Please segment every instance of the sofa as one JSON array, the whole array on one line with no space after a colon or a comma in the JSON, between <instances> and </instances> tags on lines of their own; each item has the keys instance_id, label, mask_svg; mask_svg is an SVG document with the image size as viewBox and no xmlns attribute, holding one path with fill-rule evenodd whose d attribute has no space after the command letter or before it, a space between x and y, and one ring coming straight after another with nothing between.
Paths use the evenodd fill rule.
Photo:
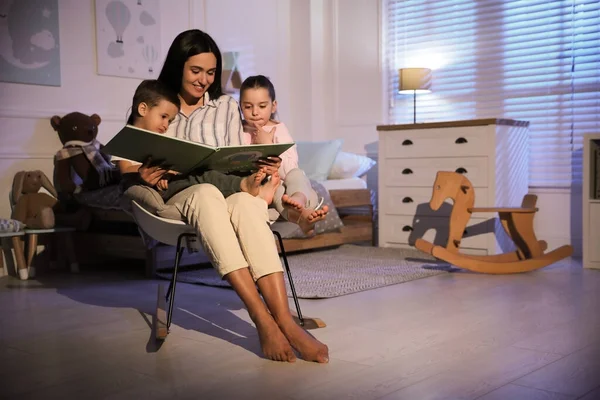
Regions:
<instances>
[{"instance_id":1,"label":"sofa","mask_svg":"<svg viewBox=\"0 0 600 400\"><path fill-rule=\"evenodd\" d=\"M283 235L285 252L294 252L325 248L356 242L373 242L373 196L362 177L376 162L361 155L341 151L342 140L332 140L321 142L297 142L299 157L299 167L303 169L310 179L314 189L323 197L330 210L326 220L317 224L315 236L306 238L295 224L287 222L275 222L271 227ZM175 254L175 248L158 243L146 244L152 241L142 240L140 231L129 213L121 207L120 194L117 185L92 192L83 193L78 196L79 202L89 209L92 215L92 222L89 229L76 235L75 244L80 262L105 262L112 259L132 259L145 260L146 272L147 276L152 277L155 271L172 265ZM182 259L182 265L195 264L208 261L203 252L186 252Z\"/></svg>"}]
</instances>

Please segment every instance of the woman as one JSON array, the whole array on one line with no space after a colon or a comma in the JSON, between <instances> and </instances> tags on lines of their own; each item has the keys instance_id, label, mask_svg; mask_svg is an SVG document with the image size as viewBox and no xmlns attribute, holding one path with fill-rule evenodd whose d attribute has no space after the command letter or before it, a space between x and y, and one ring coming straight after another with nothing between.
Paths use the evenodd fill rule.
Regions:
<instances>
[{"instance_id":1,"label":"woman","mask_svg":"<svg viewBox=\"0 0 600 400\"><path fill-rule=\"evenodd\" d=\"M293 362L297 358L292 348L297 350L303 359L323 363L328 362L328 348L295 323L289 309L281 263L268 221L267 205L264 201L247 193L237 193L225 199L217 188L209 184L199 184L186 189L169 199L167 203L175 205L197 231L202 240L204 248L221 276L230 283L247 308L250 316L257 328L262 349L266 357L273 360ZM173 41L158 79L180 96L181 110L169 127L167 135L214 146L242 145L242 126L237 101L222 93L221 83L222 63L221 54L214 40L207 34L199 30L190 30L181 33ZM140 170L141 177L153 186L167 172L157 167L150 168L143 166ZM263 163L268 173L277 173L281 160L277 159Z\"/></svg>"}]
</instances>

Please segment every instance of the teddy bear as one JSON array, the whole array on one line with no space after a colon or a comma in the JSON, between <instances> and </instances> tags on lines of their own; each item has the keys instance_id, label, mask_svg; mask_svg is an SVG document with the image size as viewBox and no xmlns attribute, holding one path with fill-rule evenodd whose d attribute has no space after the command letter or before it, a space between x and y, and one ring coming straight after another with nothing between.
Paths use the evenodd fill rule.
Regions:
<instances>
[{"instance_id":1,"label":"teddy bear","mask_svg":"<svg viewBox=\"0 0 600 400\"><path fill-rule=\"evenodd\" d=\"M55 227L55 216L54 209L57 205L58 201L57 199L58 195L54 187L46 175L40 170L33 171L21 171L16 174L13 180L11 199L13 209L11 218L25 224L28 228L35 229L49 229ZM39 192L42 187L48 191L51 195L43 192Z\"/></svg>"},{"instance_id":2,"label":"teddy bear","mask_svg":"<svg viewBox=\"0 0 600 400\"><path fill-rule=\"evenodd\" d=\"M68 196L84 191L95 190L117 182L119 178L118 170L110 161L110 156L102 151L103 145L96 139L98 132L98 127L101 122L100 116L96 114L88 115L78 112L73 112L61 117L56 115L51 118L51 126L56 131L64 147L55 154L55 179L59 192Z\"/></svg>"}]
</instances>

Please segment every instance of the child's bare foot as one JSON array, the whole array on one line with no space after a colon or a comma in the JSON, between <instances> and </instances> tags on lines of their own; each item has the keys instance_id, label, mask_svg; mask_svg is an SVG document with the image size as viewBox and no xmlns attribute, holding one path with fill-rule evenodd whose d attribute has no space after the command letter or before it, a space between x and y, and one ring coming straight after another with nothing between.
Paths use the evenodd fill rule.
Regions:
<instances>
[{"instance_id":1,"label":"child's bare foot","mask_svg":"<svg viewBox=\"0 0 600 400\"><path fill-rule=\"evenodd\" d=\"M271 315L265 315L265 317L256 319L255 321L258 333L262 351L266 358L276 361L292 362L296 362L296 356L289 342L284 335L281 330L275 322Z\"/></svg>"},{"instance_id":2,"label":"child's bare foot","mask_svg":"<svg viewBox=\"0 0 600 400\"><path fill-rule=\"evenodd\" d=\"M267 204L271 204L273 200L275 193L281 182L281 179L278 173L274 173L271 177L269 181L260 187L259 191L258 196L267 202Z\"/></svg>"},{"instance_id":3,"label":"child's bare foot","mask_svg":"<svg viewBox=\"0 0 600 400\"><path fill-rule=\"evenodd\" d=\"M300 198L305 198L304 195L298 196L294 193L292 196L284 195L282 197L283 204L288 210L288 221L295 222L299 225L302 231L307 235L312 235L314 232L314 227L317 222L325 219L328 212L328 206L324 206L318 210L309 209L304 207L305 202L301 201Z\"/></svg>"},{"instance_id":4,"label":"child's bare foot","mask_svg":"<svg viewBox=\"0 0 600 400\"><path fill-rule=\"evenodd\" d=\"M242 181L240 186L242 192L246 192L254 196L259 195L262 180L266 177L266 172L264 168L260 168L256 173L246 177Z\"/></svg>"},{"instance_id":5,"label":"child's bare foot","mask_svg":"<svg viewBox=\"0 0 600 400\"><path fill-rule=\"evenodd\" d=\"M328 347L313 337L309 333L299 326L291 319L285 323L278 323L281 330L293 348L299 352L302 359L308 361L312 361L320 363L328 363L329 360Z\"/></svg>"},{"instance_id":6,"label":"child's bare foot","mask_svg":"<svg viewBox=\"0 0 600 400\"><path fill-rule=\"evenodd\" d=\"M286 194L285 193L282 197L283 206L289 209L294 209L299 212L300 212L305 208L306 198L303 194L299 197L297 197L295 193L292 197Z\"/></svg>"}]
</instances>

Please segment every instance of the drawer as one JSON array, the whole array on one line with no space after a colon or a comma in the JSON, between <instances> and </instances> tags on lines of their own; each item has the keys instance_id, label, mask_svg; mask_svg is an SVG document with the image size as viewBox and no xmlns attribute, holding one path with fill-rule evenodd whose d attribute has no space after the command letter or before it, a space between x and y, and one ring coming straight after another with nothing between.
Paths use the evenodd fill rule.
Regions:
<instances>
[{"instance_id":1,"label":"drawer","mask_svg":"<svg viewBox=\"0 0 600 400\"><path fill-rule=\"evenodd\" d=\"M406 130L385 132L384 153L386 158L404 158L409 157L413 158L448 157L485 156L492 155L494 148L494 126L480 127L462 127Z\"/></svg>"},{"instance_id":2,"label":"drawer","mask_svg":"<svg viewBox=\"0 0 600 400\"><path fill-rule=\"evenodd\" d=\"M391 187L385 189L384 193L380 193L380 205L379 212L388 215L405 215L412 216L416 215L425 216L443 216L448 217L453 205L450 200L446 200L445 204L437 211L430 210L429 202L433 191L432 187L428 188L408 187ZM482 189L475 193L475 206L480 207L489 207L493 205L488 202L488 190ZM430 185L433 186L433 181Z\"/></svg>"},{"instance_id":3,"label":"drawer","mask_svg":"<svg viewBox=\"0 0 600 400\"><path fill-rule=\"evenodd\" d=\"M380 216L380 240L384 243L389 243L408 244L413 245L417 238L422 238L437 245L445 246L448 239L449 219L440 217L418 217L414 218L409 216ZM460 248L488 249L488 243L495 239L494 232L494 219L478 219L472 218L469 222L466 229L466 233L463 237Z\"/></svg>"},{"instance_id":4,"label":"drawer","mask_svg":"<svg viewBox=\"0 0 600 400\"><path fill-rule=\"evenodd\" d=\"M385 160L385 170L384 186L409 187L427 187L432 188L438 171L456 171L460 169L464 171L465 176L470 180L474 187L488 187L488 157L470 157L468 158L433 158L429 159L423 158L393 159Z\"/></svg>"}]
</instances>

